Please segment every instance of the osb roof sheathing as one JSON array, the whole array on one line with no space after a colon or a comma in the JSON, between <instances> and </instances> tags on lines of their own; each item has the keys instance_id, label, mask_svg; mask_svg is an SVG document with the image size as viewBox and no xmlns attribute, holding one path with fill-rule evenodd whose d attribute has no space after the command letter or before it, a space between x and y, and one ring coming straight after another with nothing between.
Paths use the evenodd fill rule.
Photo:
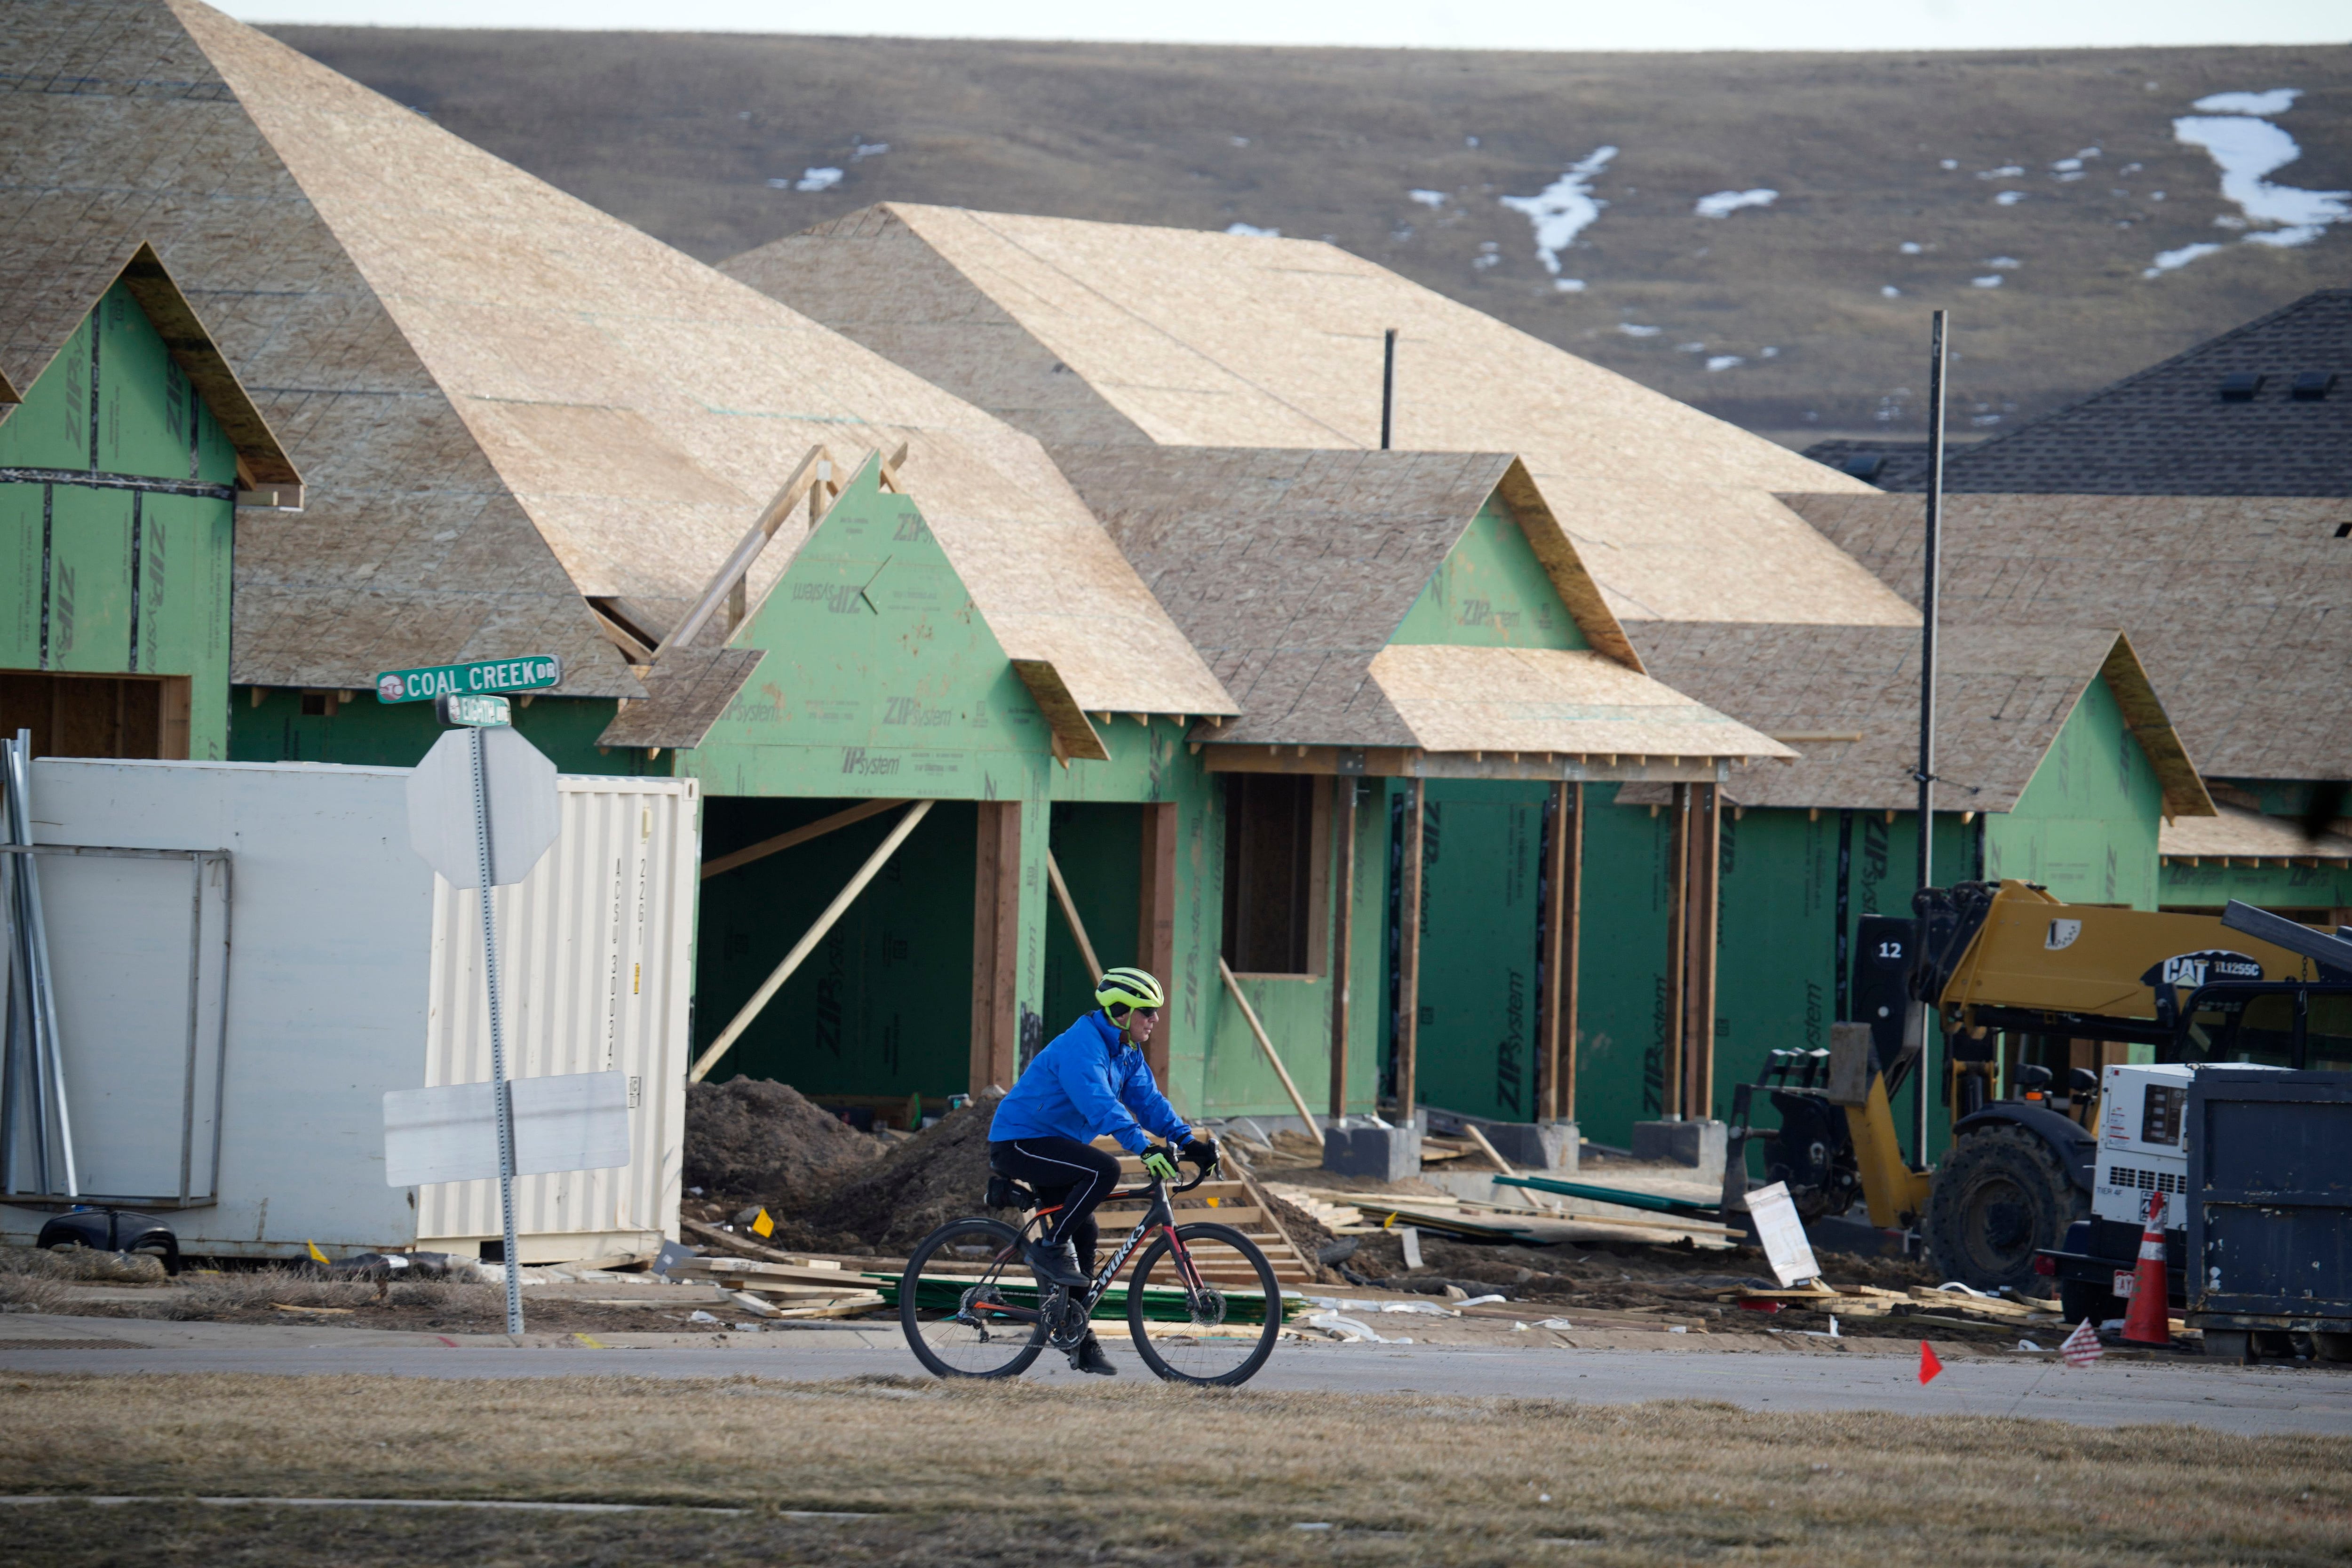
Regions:
<instances>
[{"instance_id":1,"label":"osb roof sheathing","mask_svg":"<svg viewBox=\"0 0 2352 1568\"><path fill-rule=\"evenodd\" d=\"M1239 721L1199 733L1220 742L1415 748L1450 752L1714 756L1775 756L1782 749L1643 675L1640 663L1512 457L1492 454L1105 446L1057 447L1056 461L1244 710ZM1416 597L1488 499L1499 491L1530 539L1594 652L1387 646Z\"/></svg>"},{"instance_id":2,"label":"osb roof sheathing","mask_svg":"<svg viewBox=\"0 0 2352 1568\"><path fill-rule=\"evenodd\" d=\"M387 665L532 647L567 655L567 691L634 696L640 690L577 596L617 596L654 619L680 616L811 446L824 442L845 470L906 444L902 478L1010 652L1053 661L1087 702L1145 711L1222 712L1231 706L1032 439L887 362L194 0L33 7L47 73L121 83L119 93L17 94L13 117L50 144L38 166L70 169L72 188L129 183L172 221L147 223L168 263L222 299L232 363L289 405L270 412L331 504L275 538L239 542L239 679L362 678ZM755 595L785 567L799 536L787 530L753 575ZM121 220L111 204L68 196L61 181L49 194L100 226ZM1047 599L1038 577L1070 591Z\"/></svg>"},{"instance_id":3,"label":"osb roof sheathing","mask_svg":"<svg viewBox=\"0 0 2352 1568\"><path fill-rule=\"evenodd\" d=\"M2312 839L2295 819L2273 816L2236 804L2218 803L2216 816L2184 818L2164 824L2158 833L2159 854L2168 858L2192 859L2352 860L2352 837L2336 826Z\"/></svg>"},{"instance_id":4,"label":"osb roof sheathing","mask_svg":"<svg viewBox=\"0 0 2352 1568\"><path fill-rule=\"evenodd\" d=\"M2352 505L2338 500L2284 498L1965 495L1946 498L1941 540L1941 616L1948 626L2033 623L2116 626L2128 632L2199 767L2210 777L2352 779L2352 545L2336 532L2352 520ZM1922 542L1919 497L1798 495L1787 498L1830 537L1916 603Z\"/></svg>"},{"instance_id":5,"label":"osb roof sheathing","mask_svg":"<svg viewBox=\"0 0 2352 1568\"><path fill-rule=\"evenodd\" d=\"M1618 616L1908 625L1913 614L1774 498L1774 490L1869 489L1327 244L888 204L732 258L724 268L1048 440L1229 447L1377 447L1383 329L1399 329L1395 447L1422 450L1519 453Z\"/></svg>"},{"instance_id":6,"label":"osb roof sheathing","mask_svg":"<svg viewBox=\"0 0 2352 1568\"><path fill-rule=\"evenodd\" d=\"M1919 633L1896 627L1654 624L1642 629L1644 650L1658 678L1782 741L1800 754L1796 763L1753 767L1734 777L1728 792L1740 805L1907 810L1916 809ZM2091 681L2105 679L2157 775L2169 816L2207 816L2214 809L2126 637L2110 629L1966 626L1943 628L1937 651L1936 806L1946 811L2006 812L2013 808Z\"/></svg>"}]
</instances>

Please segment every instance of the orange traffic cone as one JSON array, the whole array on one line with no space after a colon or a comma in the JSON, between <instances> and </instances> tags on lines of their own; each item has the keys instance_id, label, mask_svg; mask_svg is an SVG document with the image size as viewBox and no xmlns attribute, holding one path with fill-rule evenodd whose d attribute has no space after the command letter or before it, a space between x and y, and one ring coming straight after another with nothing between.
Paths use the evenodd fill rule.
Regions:
<instances>
[{"instance_id":1,"label":"orange traffic cone","mask_svg":"<svg viewBox=\"0 0 2352 1568\"><path fill-rule=\"evenodd\" d=\"M2152 1193L2137 1265L2133 1293L2127 1309L2123 1336L2126 1342L2166 1346L2170 1343L2168 1281L2163 1226L2167 1200L2163 1192Z\"/></svg>"}]
</instances>

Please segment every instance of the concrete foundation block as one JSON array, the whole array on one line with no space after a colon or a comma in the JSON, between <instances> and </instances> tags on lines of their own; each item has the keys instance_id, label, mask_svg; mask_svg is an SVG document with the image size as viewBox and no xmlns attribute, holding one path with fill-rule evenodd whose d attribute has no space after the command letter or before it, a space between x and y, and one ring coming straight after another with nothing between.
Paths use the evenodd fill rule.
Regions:
<instances>
[{"instance_id":1,"label":"concrete foundation block","mask_svg":"<svg viewBox=\"0 0 2352 1568\"><path fill-rule=\"evenodd\" d=\"M1368 1176L1390 1183L1410 1179L1420 1175L1422 1142L1420 1128L1383 1127L1351 1121L1349 1124L1325 1129L1322 1167L1338 1173Z\"/></svg>"},{"instance_id":2,"label":"concrete foundation block","mask_svg":"<svg viewBox=\"0 0 2352 1568\"><path fill-rule=\"evenodd\" d=\"M1636 1121L1633 1129L1632 1154L1636 1162L1674 1163L1692 1167L1703 1176L1719 1180L1726 1167L1727 1127L1722 1121L1711 1120Z\"/></svg>"},{"instance_id":3,"label":"concrete foundation block","mask_svg":"<svg viewBox=\"0 0 2352 1568\"><path fill-rule=\"evenodd\" d=\"M1580 1141L1576 1122L1526 1123L1481 1121L1476 1125L1499 1155L1522 1171L1571 1173L1578 1171Z\"/></svg>"}]
</instances>

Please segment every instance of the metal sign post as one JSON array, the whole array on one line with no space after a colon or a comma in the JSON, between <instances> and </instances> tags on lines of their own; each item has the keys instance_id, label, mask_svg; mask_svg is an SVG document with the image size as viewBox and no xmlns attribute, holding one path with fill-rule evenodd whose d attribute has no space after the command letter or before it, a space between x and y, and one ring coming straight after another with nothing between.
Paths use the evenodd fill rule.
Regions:
<instances>
[{"instance_id":1,"label":"metal sign post","mask_svg":"<svg viewBox=\"0 0 2352 1568\"><path fill-rule=\"evenodd\" d=\"M503 700L483 700L444 691L441 717L465 726L443 735L412 775L408 794L412 841L421 855L455 887L478 889L496 1121L509 1333L522 1333L519 1251L513 1187L516 1172L513 1104L506 1060L494 889L522 880L552 843L559 826L554 764L509 727Z\"/></svg>"}]
</instances>

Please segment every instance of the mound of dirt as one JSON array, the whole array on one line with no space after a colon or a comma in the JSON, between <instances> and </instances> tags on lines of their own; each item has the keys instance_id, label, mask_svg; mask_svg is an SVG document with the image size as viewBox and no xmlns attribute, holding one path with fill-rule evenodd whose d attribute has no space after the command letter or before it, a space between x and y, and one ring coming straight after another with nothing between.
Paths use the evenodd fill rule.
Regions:
<instances>
[{"instance_id":1,"label":"mound of dirt","mask_svg":"<svg viewBox=\"0 0 2352 1568\"><path fill-rule=\"evenodd\" d=\"M1000 1095L985 1093L975 1102L952 1111L928 1129L892 1150L878 1164L843 1180L797 1218L814 1229L851 1233L887 1252L901 1253L946 1221L981 1213L988 1177L988 1130Z\"/></svg>"},{"instance_id":2,"label":"mound of dirt","mask_svg":"<svg viewBox=\"0 0 2352 1568\"><path fill-rule=\"evenodd\" d=\"M795 1212L818 1200L835 1182L879 1159L882 1145L809 1101L791 1086L771 1080L739 1078L725 1082L689 1084L686 1107L683 1184L714 1194L754 1200L782 1212Z\"/></svg>"}]
</instances>

